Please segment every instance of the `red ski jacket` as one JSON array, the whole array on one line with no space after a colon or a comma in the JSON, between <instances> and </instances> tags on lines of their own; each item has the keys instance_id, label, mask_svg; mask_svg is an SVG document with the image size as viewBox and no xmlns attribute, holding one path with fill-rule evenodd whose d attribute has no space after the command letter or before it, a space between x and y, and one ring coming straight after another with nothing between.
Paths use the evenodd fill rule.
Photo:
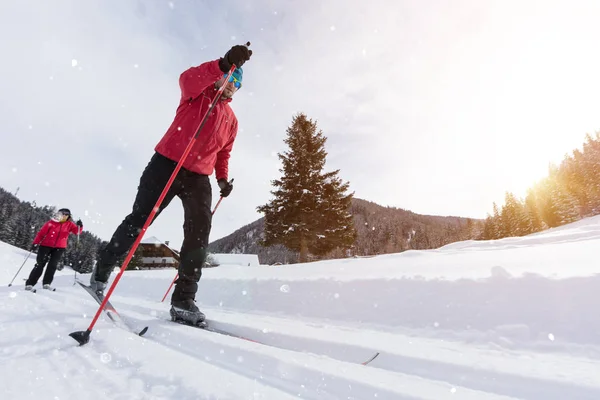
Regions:
<instances>
[{"instance_id":1,"label":"red ski jacket","mask_svg":"<svg viewBox=\"0 0 600 400\"><path fill-rule=\"evenodd\" d=\"M156 152L174 161L178 162L198 127L217 91L213 84L224 75L218 66L219 60L205 62L199 66L190 68L181 74L179 81L181 92L180 102L173 122L163 137L155 148ZM228 164L233 144L237 134L238 122L236 116L229 105L230 99L221 99L213 109L189 154L184 161L182 167L193 172L204 175L210 175L215 171L217 179L228 179Z\"/></svg>"},{"instance_id":2,"label":"red ski jacket","mask_svg":"<svg viewBox=\"0 0 600 400\"><path fill-rule=\"evenodd\" d=\"M43 226L37 234L32 244L56 248L66 248L69 233L77 234L80 233L80 228L70 220L62 223L54 220L50 220L45 224ZM81 226L81 231L84 229Z\"/></svg>"}]
</instances>

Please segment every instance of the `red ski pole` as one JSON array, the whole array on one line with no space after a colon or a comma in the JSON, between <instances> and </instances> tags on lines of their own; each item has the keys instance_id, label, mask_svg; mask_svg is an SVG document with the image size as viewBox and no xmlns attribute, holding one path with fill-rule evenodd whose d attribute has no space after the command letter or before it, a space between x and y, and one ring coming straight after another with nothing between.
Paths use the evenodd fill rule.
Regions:
<instances>
[{"instance_id":1,"label":"red ski pole","mask_svg":"<svg viewBox=\"0 0 600 400\"><path fill-rule=\"evenodd\" d=\"M165 293L161 301L161 302L165 302L164 301L178 277L178 272L175 277L172 281L168 289ZM213 216L215 212L219 205L223 199L223 196L221 196L215 207L212 212L212 214ZM230 181L231 184L233 181L233 177Z\"/></svg>"},{"instance_id":2,"label":"red ski pole","mask_svg":"<svg viewBox=\"0 0 600 400\"><path fill-rule=\"evenodd\" d=\"M86 331L78 331L68 334L81 345L88 343L90 335L101 313L118 283L150 224L151 223L167 193L181 168L183 163L196 141L198 136L205 124L210 114L223 93L226 85L224 83L218 90L215 96L200 123L195 133L180 158L171 176L158 199L152 211L149 215L145 223L128 253L119 272L109 289L94 317L91 323ZM232 65L225 80L226 83L233 73L236 67Z\"/></svg>"}]
</instances>

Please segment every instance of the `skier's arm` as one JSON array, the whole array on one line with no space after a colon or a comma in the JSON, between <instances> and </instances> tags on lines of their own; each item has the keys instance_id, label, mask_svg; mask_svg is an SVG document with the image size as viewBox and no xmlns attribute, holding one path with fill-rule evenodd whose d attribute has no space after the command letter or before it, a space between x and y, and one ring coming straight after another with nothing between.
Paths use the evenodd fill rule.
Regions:
<instances>
[{"instance_id":1,"label":"skier's arm","mask_svg":"<svg viewBox=\"0 0 600 400\"><path fill-rule=\"evenodd\" d=\"M183 99L193 99L200 95L203 90L223 77L223 73L219 66L219 60L206 62L196 67L192 67L182 73L180 76L179 82Z\"/></svg>"},{"instance_id":2,"label":"skier's arm","mask_svg":"<svg viewBox=\"0 0 600 400\"><path fill-rule=\"evenodd\" d=\"M46 222L38 232L33 242L34 245L38 245L49 231L49 222Z\"/></svg>"},{"instance_id":3,"label":"skier's arm","mask_svg":"<svg viewBox=\"0 0 600 400\"><path fill-rule=\"evenodd\" d=\"M82 230L83 232L83 224L80 225L82 226L79 226L71 221L70 230L70 232L74 234L79 234ZM80 221L82 220L77 220Z\"/></svg>"},{"instance_id":4,"label":"skier's arm","mask_svg":"<svg viewBox=\"0 0 600 400\"><path fill-rule=\"evenodd\" d=\"M238 125L236 120L233 125L231 133L228 141L224 147L217 153L215 168L216 180L223 179L227 180L228 176L228 164L230 156L230 153L233 147L234 142L237 135L237 131Z\"/></svg>"}]
</instances>

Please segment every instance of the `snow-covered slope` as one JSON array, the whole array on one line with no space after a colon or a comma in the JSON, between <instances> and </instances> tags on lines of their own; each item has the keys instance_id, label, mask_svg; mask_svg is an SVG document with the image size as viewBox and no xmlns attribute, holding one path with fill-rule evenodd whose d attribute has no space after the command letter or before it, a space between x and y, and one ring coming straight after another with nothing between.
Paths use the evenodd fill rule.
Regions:
<instances>
[{"instance_id":1,"label":"snow-covered slope","mask_svg":"<svg viewBox=\"0 0 600 400\"><path fill-rule=\"evenodd\" d=\"M23 280L34 265L31 257L11 288L7 286L28 253L0 242L0 398L7 399L161 399L495 399L600 399L600 321L596 311L600 302L599 279L600 217L596 217L527 237L485 242L459 242L434 250L278 267L221 267L204 270L197 301L214 326L251 339L244 340L170 323L167 303L160 302L176 271L126 271L111 299L122 315L137 327L150 326L144 338L116 328L102 315L87 345L79 348L68 333L86 329L98 306L81 288L73 285L73 270L57 272L56 292L38 291L37 295L23 291ZM378 353L373 362L361 365Z\"/></svg>"}]
</instances>

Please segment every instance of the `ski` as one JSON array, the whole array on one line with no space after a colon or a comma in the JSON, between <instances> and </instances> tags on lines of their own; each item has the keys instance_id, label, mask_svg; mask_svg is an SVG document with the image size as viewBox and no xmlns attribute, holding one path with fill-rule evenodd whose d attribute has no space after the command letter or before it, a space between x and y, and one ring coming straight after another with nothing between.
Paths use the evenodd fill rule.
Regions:
<instances>
[{"instance_id":1,"label":"ski","mask_svg":"<svg viewBox=\"0 0 600 400\"><path fill-rule=\"evenodd\" d=\"M178 324L190 327L204 330L224 335L231 337L248 341L268 346L272 346L267 344L236 334L217 328L213 327L208 324L207 320L205 320L200 323L196 325L183 321L183 320L171 318L170 322L171 321ZM368 359L359 363L365 366L367 365L377 358L381 353L377 352Z\"/></svg>"},{"instance_id":2,"label":"ski","mask_svg":"<svg viewBox=\"0 0 600 400\"><path fill-rule=\"evenodd\" d=\"M372 357L365 361L360 364L364 365L368 365L371 362L376 358L378 357L380 353L378 352L376 352Z\"/></svg>"},{"instance_id":3,"label":"ski","mask_svg":"<svg viewBox=\"0 0 600 400\"><path fill-rule=\"evenodd\" d=\"M207 320L205 320L197 324L192 324L187 322L183 320L171 318L170 322L171 321L178 324L186 326L204 330L240 339L256 343L264 344L257 341L247 338L243 336L239 335L214 327L210 325Z\"/></svg>"},{"instance_id":4,"label":"ski","mask_svg":"<svg viewBox=\"0 0 600 400\"><path fill-rule=\"evenodd\" d=\"M256 343L260 344L267 345L267 344L236 334L217 328L210 326L206 320L197 325L189 324L184 321L171 319L171 321L179 324L216 333ZM362 365L367 365L377 358L381 353L377 352L365 361L359 363Z\"/></svg>"},{"instance_id":5,"label":"ski","mask_svg":"<svg viewBox=\"0 0 600 400\"><path fill-rule=\"evenodd\" d=\"M116 326L134 333L139 336L143 336L147 332L148 328L146 325L140 332L131 326L123 319L110 302L107 302L103 310L109 318ZM88 293L94 298L99 305L101 305L103 300L97 296L94 290L89 286L77 280L76 282Z\"/></svg>"}]
</instances>

